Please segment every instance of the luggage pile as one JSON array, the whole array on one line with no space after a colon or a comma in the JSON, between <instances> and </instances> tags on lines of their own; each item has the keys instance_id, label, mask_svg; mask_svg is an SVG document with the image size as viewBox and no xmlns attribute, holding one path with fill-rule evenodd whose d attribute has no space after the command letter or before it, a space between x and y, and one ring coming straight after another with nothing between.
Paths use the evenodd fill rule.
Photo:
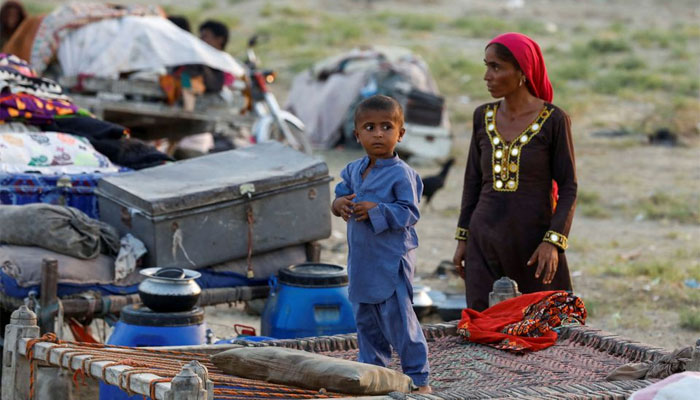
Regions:
<instances>
[{"instance_id":1,"label":"luggage pile","mask_svg":"<svg viewBox=\"0 0 700 400\"><path fill-rule=\"evenodd\" d=\"M377 46L353 50L319 62L294 78L287 103L286 108L298 116L304 123L313 146L319 149L327 149L338 145L357 146L353 133L355 108L363 99L376 94L383 94L397 99L404 109L406 134L397 147L397 151L404 156L426 159L432 161L443 161L449 157L452 141L449 121L444 102L425 62L416 55L403 48Z\"/></svg>"},{"instance_id":2,"label":"luggage pile","mask_svg":"<svg viewBox=\"0 0 700 400\"><path fill-rule=\"evenodd\" d=\"M0 204L24 204L38 202L75 206L92 217L97 217L97 202L93 192L100 177L125 171L159 165L172 159L143 142L130 138L128 130L122 126L97 119L88 112L79 108L63 91L62 87L53 81L42 77L25 61L11 54L0 54L0 154Z\"/></svg>"}]
</instances>

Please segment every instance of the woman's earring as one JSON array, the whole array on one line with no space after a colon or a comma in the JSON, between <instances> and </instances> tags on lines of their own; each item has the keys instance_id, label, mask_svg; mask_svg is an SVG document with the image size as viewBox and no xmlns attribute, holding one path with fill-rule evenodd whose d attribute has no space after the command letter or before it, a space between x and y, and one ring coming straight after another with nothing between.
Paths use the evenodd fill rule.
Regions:
<instances>
[{"instance_id":1,"label":"woman's earring","mask_svg":"<svg viewBox=\"0 0 700 400\"><path fill-rule=\"evenodd\" d=\"M525 81L527 79L524 77L522 77L519 82L519 87L521 87Z\"/></svg>"}]
</instances>

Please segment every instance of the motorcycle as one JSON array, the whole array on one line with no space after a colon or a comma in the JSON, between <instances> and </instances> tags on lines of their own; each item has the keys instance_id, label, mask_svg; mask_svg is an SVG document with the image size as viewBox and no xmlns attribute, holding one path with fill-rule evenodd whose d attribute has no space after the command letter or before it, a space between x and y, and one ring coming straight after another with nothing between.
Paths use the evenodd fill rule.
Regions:
<instances>
[{"instance_id":1,"label":"motorcycle","mask_svg":"<svg viewBox=\"0 0 700 400\"><path fill-rule=\"evenodd\" d=\"M257 143L272 140L281 142L295 149L308 154L312 153L312 147L305 133L303 122L293 114L281 108L274 95L267 86L273 83L276 77L274 71L259 69L259 61L255 53L254 48L260 37L254 34L248 41L245 64L248 70L247 75L249 83L250 108L256 117L252 129L252 135Z\"/></svg>"}]
</instances>

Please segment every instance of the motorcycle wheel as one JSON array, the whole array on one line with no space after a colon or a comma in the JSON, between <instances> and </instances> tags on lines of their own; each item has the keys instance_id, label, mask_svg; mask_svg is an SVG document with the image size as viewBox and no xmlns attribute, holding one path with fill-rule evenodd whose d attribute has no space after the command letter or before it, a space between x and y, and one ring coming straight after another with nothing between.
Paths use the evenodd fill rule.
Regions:
<instances>
[{"instance_id":1,"label":"motorcycle wheel","mask_svg":"<svg viewBox=\"0 0 700 400\"><path fill-rule=\"evenodd\" d=\"M288 121L284 122L298 144L297 146L292 146L276 123L271 124L269 138L272 140L278 141L306 154L312 154L312 146L304 131Z\"/></svg>"}]
</instances>

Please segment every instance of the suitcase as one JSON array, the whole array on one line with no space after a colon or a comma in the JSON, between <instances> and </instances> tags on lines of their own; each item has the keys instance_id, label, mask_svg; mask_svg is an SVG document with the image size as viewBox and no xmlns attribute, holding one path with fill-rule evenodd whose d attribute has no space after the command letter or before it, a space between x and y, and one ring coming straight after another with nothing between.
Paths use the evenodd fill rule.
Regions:
<instances>
[{"instance_id":1,"label":"suitcase","mask_svg":"<svg viewBox=\"0 0 700 400\"><path fill-rule=\"evenodd\" d=\"M144 266L200 268L247 256L249 250L254 254L330 237L331 232L329 175L327 166L323 161L292 149L277 142L266 142L250 147L213 154L103 179L98 182L97 194L102 220L116 227L121 234L130 233L144 242L148 251Z\"/></svg>"},{"instance_id":2,"label":"suitcase","mask_svg":"<svg viewBox=\"0 0 700 400\"><path fill-rule=\"evenodd\" d=\"M94 192L98 184L98 180L106 175L101 173L92 173L49 175L34 173L0 173L0 204L13 205L21 205L33 203L44 203L74 207L82 211L92 218L99 218L98 202Z\"/></svg>"}]
</instances>

